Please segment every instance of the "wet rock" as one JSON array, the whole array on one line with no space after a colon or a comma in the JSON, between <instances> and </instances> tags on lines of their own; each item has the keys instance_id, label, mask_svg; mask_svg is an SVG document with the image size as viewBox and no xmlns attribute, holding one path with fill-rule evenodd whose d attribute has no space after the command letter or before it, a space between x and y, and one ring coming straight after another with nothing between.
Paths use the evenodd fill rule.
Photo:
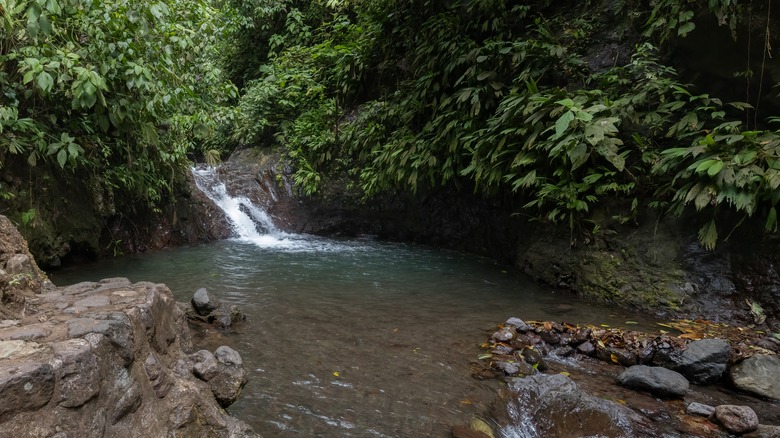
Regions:
<instances>
[{"instance_id":1,"label":"wet rock","mask_svg":"<svg viewBox=\"0 0 780 438\"><path fill-rule=\"evenodd\" d=\"M206 350L201 350L189 356L195 360L195 364L192 370L197 377L207 382L217 375L219 371L219 366L216 359L212 353Z\"/></svg>"},{"instance_id":2,"label":"wet rock","mask_svg":"<svg viewBox=\"0 0 780 438\"><path fill-rule=\"evenodd\" d=\"M607 347L606 349L597 351L597 357L601 360L613 363L617 363L623 366L628 367L637 364L637 356L629 352L624 349L620 348Z\"/></svg>"},{"instance_id":3,"label":"wet rock","mask_svg":"<svg viewBox=\"0 0 780 438\"><path fill-rule=\"evenodd\" d=\"M574 348L568 345L564 345L557 348L550 353L552 354L559 357L568 357L572 356L575 352Z\"/></svg>"},{"instance_id":4,"label":"wet rock","mask_svg":"<svg viewBox=\"0 0 780 438\"><path fill-rule=\"evenodd\" d=\"M556 333L557 332L544 330L538 334L542 340L548 344L552 345L556 345L560 343L561 339L560 334Z\"/></svg>"},{"instance_id":5,"label":"wet rock","mask_svg":"<svg viewBox=\"0 0 780 438\"><path fill-rule=\"evenodd\" d=\"M492 338L499 342L508 342L512 340L515 336L516 332L514 327L505 326L499 330L492 334Z\"/></svg>"},{"instance_id":6,"label":"wet rock","mask_svg":"<svg viewBox=\"0 0 780 438\"><path fill-rule=\"evenodd\" d=\"M732 366L730 372L731 379L735 387L743 391L747 392L771 399L780 400L780 361L780 357L772 355L755 355Z\"/></svg>"},{"instance_id":7,"label":"wet rock","mask_svg":"<svg viewBox=\"0 0 780 438\"><path fill-rule=\"evenodd\" d=\"M574 334L573 339L574 342L578 343L582 343L588 341L589 341L591 333L592 333L592 329L585 327L586 328L581 328L577 330Z\"/></svg>"},{"instance_id":8,"label":"wet rock","mask_svg":"<svg viewBox=\"0 0 780 438\"><path fill-rule=\"evenodd\" d=\"M228 328L238 322L246 319L245 315L241 312L237 306L231 305L221 304L219 308L210 314L209 317L212 323L221 328Z\"/></svg>"},{"instance_id":9,"label":"wet rock","mask_svg":"<svg viewBox=\"0 0 780 438\"><path fill-rule=\"evenodd\" d=\"M512 424L502 427L501 436L529 436L552 437L587 436L616 436L625 437L634 436L633 423L641 420L627 407L585 393L569 378L560 374L536 374L523 378L512 378L508 384L510 396L504 415L509 415ZM529 430L533 430L535 435L527 435Z\"/></svg>"},{"instance_id":10,"label":"wet rock","mask_svg":"<svg viewBox=\"0 0 780 438\"><path fill-rule=\"evenodd\" d=\"M494 348L491 350L491 354L502 355L510 355L513 353L514 349L511 347L504 345L499 344Z\"/></svg>"},{"instance_id":11,"label":"wet rock","mask_svg":"<svg viewBox=\"0 0 780 438\"><path fill-rule=\"evenodd\" d=\"M590 342L586 341L576 347L576 351L581 354L589 356L593 356L596 354L596 350L594 345Z\"/></svg>"},{"instance_id":12,"label":"wet rock","mask_svg":"<svg viewBox=\"0 0 780 438\"><path fill-rule=\"evenodd\" d=\"M89 342L83 339L70 339L52 344L55 357L60 364L56 372L57 377L60 381L58 402L60 406L71 408L77 407L82 405L97 395L100 389L100 374L96 357L93 353Z\"/></svg>"},{"instance_id":13,"label":"wet rock","mask_svg":"<svg viewBox=\"0 0 780 438\"><path fill-rule=\"evenodd\" d=\"M524 348L521 354L525 362L533 366L540 371L544 371L548 369L548 366L544 359L539 351L534 348Z\"/></svg>"},{"instance_id":14,"label":"wet rock","mask_svg":"<svg viewBox=\"0 0 780 438\"><path fill-rule=\"evenodd\" d=\"M707 384L715 382L719 380L727 369L731 351L729 344L724 339L703 339L689 343L686 349L679 354L679 358L674 369L684 375L692 382L698 384Z\"/></svg>"},{"instance_id":15,"label":"wet rock","mask_svg":"<svg viewBox=\"0 0 780 438\"><path fill-rule=\"evenodd\" d=\"M513 317L508 319L505 323L506 325L515 327L516 331L520 332L524 332L529 330L532 328L521 319L516 317Z\"/></svg>"},{"instance_id":16,"label":"wet rock","mask_svg":"<svg viewBox=\"0 0 780 438\"><path fill-rule=\"evenodd\" d=\"M715 408L714 417L725 429L732 433L741 434L753 431L758 428L759 422L757 415L750 407L733 405L720 405Z\"/></svg>"},{"instance_id":17,"label":"wet rock","mask_svg":"<svg viewBox=\"0 0 780 438\"><path fill-rule=\"evenodd\" d=\"M780 426L762 425L760 424L756 430L742 435L745 438L780 438Z\"/></svg>"},{"instance_id":18,"label":"wet rock","mask_svg":"<svg viewBox=\"0 0 780 438\"><path fill-rule=\"evenodd\" d=\"M517 364L518 363L506 361L495 361L494 367L499 370L504 372L505 374L510 376L518 374L520 371L520 369Z\"/></svg>"},{"instance_id":19,"label":"wet rock","mask_svg":"<svg viewBox=\"0 0 780 438\"><path fill-rule=\"evenodd\" d=\"M689 386L689 382L680 373L661 367L654 367L643 365L636 365L630 367L621 373L617 378L617 383L626 387L639 390L648 391L657 396L667 398L675 398L682 397L687 393Z\"/></svg>"},{"instance_id":20,"label":"wet rock","mask_svg":"<svg viewBox=\"0 0 780 438\"><path fill-rule=\"evenodd\" d=\"M247 382L246 374L240 354L231 348L226 346L220 346L215 352L214 356L218 364L218 372L208 383L216 399L222 407L227 407L234 403L240 394L241 390Z\"/></svg>"},{"instance_id":21,"label":"wet rock","mask_svg":"<svg viewBox=\"0 0 780 438\"><path fill-rule=\"evenodd\" d=\"M220 303L218 299L210 294L206 288L198 288L191 299L192 306L199 315L206 316L216 310L220 307Z\"/></svg>"},{"instance_id":22,"label":"wet rock","mask_svg":"<svg viewBox=\"0 0 780 438\"><path fill-rule=\"evenodd\" d=\"M49 363L31 362L15 362L11 361L0 365L0 407L0 423L20 412L31 411L46 405L52 397L55 384L55 377L53 368Z\"/></svg>"},{"instance_id":23,"label":"wet rock","mask_svg":"<svg viewBox=\"0 0 780 438\"><path fill-rule=\"evenodd\" d=\"M691 402L686 407L686 413L693 415L703 416L705 417L709 417L715 412L715 408L712 406L696 402Z\"/></svg>"}]
</instances>

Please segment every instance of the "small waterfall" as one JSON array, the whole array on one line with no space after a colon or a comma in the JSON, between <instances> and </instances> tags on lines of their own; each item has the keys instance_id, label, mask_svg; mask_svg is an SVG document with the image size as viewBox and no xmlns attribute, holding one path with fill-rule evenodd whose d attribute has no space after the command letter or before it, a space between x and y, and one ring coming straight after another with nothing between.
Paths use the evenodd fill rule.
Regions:
<instances>
[{"instance_id":1,"label":"small waterfall","mask_svg":"<svg viewBox=\"0 0 780 438\"><path fill-rule=\"evenodd\" d=\"M230 222L235 236L242 240L247 240L257 243L271 244L290 235L279 231L267 213L244 196L233 197L227 191L225 184L219 180L216 169L212 167L199 166L191 169L197 187L223 211Z\"/></svg>"},{"instance_id":2,"label":"small waterfall","mask_svg":"<svg viewBox=\"0 0 780 438\"><path fill-rule=\"evenodd\" d=\"M293 234L284 232L278 229L264 209L256 205L245 196L233 196L229 194L226 187L217 174L216 168L201 165L190 168L197 187L202 192L222 210L230 222L235 239L253 244L263 248L273 248L278 250L294 252L324 252L349 250L349 247L329 240L303 234Z\"/></svg>"}]
</instances>

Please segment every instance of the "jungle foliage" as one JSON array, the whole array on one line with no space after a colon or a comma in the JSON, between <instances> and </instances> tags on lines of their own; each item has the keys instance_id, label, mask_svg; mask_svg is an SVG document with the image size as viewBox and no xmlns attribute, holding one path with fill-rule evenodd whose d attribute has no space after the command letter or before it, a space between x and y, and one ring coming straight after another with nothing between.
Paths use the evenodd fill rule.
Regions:
<instances>
[{"instance_id":1,"label":"jungle foliage","mask_svg":"<svg viewBox=\"0 0 780 438\"><path fill-rule=\"evenodd\" d=\"M77 179L90 182L104 199L114 199L119 206L147 205L154 207L171 193L187 167L188 155L209 150L216 137L214 128L230 115L229 100L238 96L235 87L225 79L217 64L216 51L225 26L222 14L207 0L0 0L0 166L27 166L32 174L58 175L55 180ZM13 196L9 188L0 186L0 195Z\"/></svg>"},{"instance_id":2,"label":"jungle foliage","mask_svg":"<svg viewBox=\"0 0 780 438\"><path fill-rule=\"evenodd\" d=\"M749 102L725 102L683 82L667 56L676 41L696 31L696 20L716 20L736 37L740 31L763 35L751 48L770 60L770 1L703 0L533 1L464 0L459 2L382 0L231 0L247 20L231 37L235 48L228 68L244 87L231 138L239 144L283 146L297 167L295 179L303 193L314 194L324 179L347 174L370 196L384 192L450 184L491 194L510 194L524 200L522 214L570 226L573 242L581 232L596 232L602 224L592 218L595 208L610 202L614 222L631 221L647 205L678 214L692 206L704 223L699 234L703 245L712 249L718 239L717 217L727 211L764 218L767 231L777 231L777 204L780 199L780 134L771 113L759 118ZM601 60L605 47L614 47L613 59ZM745 79L764 74L762 70L744 72Z\"/></svg>"}]
</instances>

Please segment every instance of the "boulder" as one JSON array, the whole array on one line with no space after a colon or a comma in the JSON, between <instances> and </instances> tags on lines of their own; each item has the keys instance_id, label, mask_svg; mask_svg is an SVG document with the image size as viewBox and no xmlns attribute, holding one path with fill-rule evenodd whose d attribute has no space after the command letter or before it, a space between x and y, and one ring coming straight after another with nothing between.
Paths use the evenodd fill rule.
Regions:
<instances>
[{"instance_id":1,"label":"boulder","mask_svg":"<svg viewBox=\"0 0 780 438\"><path fill-rule=\"evenodd\" d=\"M735 387L740 390L763 397L776 400L780 400L780 370L780 357L773 355L755 355L732 366L730 372L731 379Z\"/></svg>"},{"instance_id":2,"label":"boulder","mask_svg":"<svg viewBox=\"0 0 780 438\"><path fill-rule=\"evenodd\" d=\"M687 343L687 348L680 353L675 367L673 369L681 373L693 383L700 384L709 384L720 380L724 373L727 369L731 351L729 344L724 339L703 339Z\"/></svg>"},{"instance_id":3,"label":"boulder","mask_svg":"<svg viewBox=\"0 0 780 438\"><path fill-rule=\"evenodd\" d=\"M239 353L227 346L221 346L216 349L214 356L217 362L218 371L208 382L211 389L216 399L223 408L231 405L236 401L242 389L247 383L246 371L243 366L243 362Z\"/></svg>"},{"instance_id":4,"label":"boulder","mask_svg":"<svg viewBox=\"0 0 780 438\"><path fill-rule=\"evenodd\" d=\"M721 405L715 407L714 418L728 431L737 434L742 434L756 430L759 425L759 421L757 415L750 407L733 405Z\"/></svg>"},{"instance_id":5,"label":"boulder","mask_svg":"<svg viewBox=\"0 0 780 438\"><path fill-rule=\"evenodd\" d=\"M509 398L506 406L502 406L502 411L497 413L498 418L508 416L511 424L503 427L498 435L503 436L529 436L552 437L589 436L635 436L634 424L642 421L631 409L614 402L592 396L584 392L568 377L561 374L536 374L523 378L513 378L508 382ZM529 435L528 431L534 431L534 435Z\"/></svg>"},{"instance_id":6,"label":"boulder","mask_svg":"<svg viewBox=\"0 0 780 438\"><path fill-rule=\"evenodd\" d=\"M516 317L511 317L504 323L509 326L513 326L517 331L526 331L531 330L531 327L527 324L521 319Z\"/></svg>"},{"instance_id":7,"label":"boulder","mask_svg":"<svg viewBox=\"0 0 780 438\"><path fill-rule=\"evenodd\" d=\"M220 307L220 303L218 299L210 294L206 288L198 288L191 299L191 304L197 313L202 316L206 316Z\"/></svg>"},{"instance_id":8,"label":"boulder","mask_svg":"<svg viewBox=\"0 0 780 438\"><path fill-rule=\"evenodd\" d=\"M626 387L639 390L648 391L657 396L667 398L676 398L683 397L687 392L689 387L689 383L686 378L679 373L662 367L654 367L643 365L636 365L630 367L621 373L617 378L617 383Z\"/></svg>"}]
</instances>

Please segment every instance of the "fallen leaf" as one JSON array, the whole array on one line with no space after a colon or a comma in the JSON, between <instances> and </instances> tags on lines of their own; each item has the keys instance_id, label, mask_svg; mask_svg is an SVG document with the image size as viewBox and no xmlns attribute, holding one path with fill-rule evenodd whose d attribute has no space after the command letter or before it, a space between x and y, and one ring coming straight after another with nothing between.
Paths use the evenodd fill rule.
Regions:
<instances>
[{"instance_id":1,"label":"fallen leaf","mask_svg":"<svg viewBox=\"0 0 780 438\"><path fill-rule=\"evenodd\" d=\"M332 375L335 377L340 377L340 373L336 371L337 372L333 372Z\"/></svg>"},{"instance_id":2,"label":"fallen leaf","mask_svg":"<svg viewBox=\"0 0 780 438\"><path fill-rule=\"evenodd\" d=\"M614 363L619 364L619 362L618 358L615 354L611 354L610 357L610 358Z\"/></svg>"}]
</instances>

